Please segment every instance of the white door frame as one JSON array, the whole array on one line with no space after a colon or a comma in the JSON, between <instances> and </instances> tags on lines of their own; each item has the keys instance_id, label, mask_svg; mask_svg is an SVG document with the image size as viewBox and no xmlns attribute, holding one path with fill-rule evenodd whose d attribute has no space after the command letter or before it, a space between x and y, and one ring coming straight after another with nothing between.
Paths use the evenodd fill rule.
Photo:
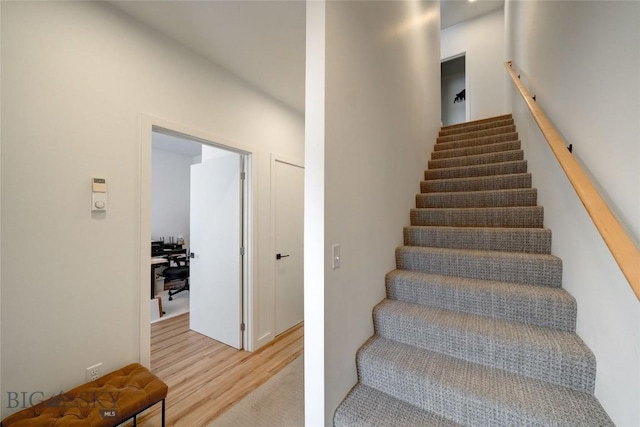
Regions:
<instances>
[{"instance_id":1,"label":"white door frame","mask_svg":"<svg viewBox=\"0 0 640 427\"><path fill-rule=\"evenodd\" d=\"M442 66L443 63L463 57L465 58L465 90L469 88L469 75L467 72L467 51L463 51L445 58L442 58L440 62ZM469 121L470 115L470 102L465 101L465 121ZM465 93L466 98L469 99L469 93ZM442 75L440 81L442 85ZM472 97L474 92L470 92Z\"/></svg>"},{"instance_id":2,"label":"white door frame","mask_svg":"<svg viewBox=\"0 0 640 427\"><path fill-rule=\"evenodd\" d=\"M246 328L243 337L243 348L248 351L253 351L254 309L253 301L256 265L257 260L254 243L257 239L257 217L253 211L256 199L257 177L258 152L254 147L238 143L207 132L146 114L141 115L141 132L139 157L140 161L137 178L140 204L139 209L139 234L136 240L139 255L138 266L139 275L140 327L139 358L142 365L150 367L151 358L150 341L150 306L149 302L150 272L151 206L151 176L152 132L158 131L179 136L245 155L246 163L246 192L244 196L244 238L245 256L243 262L244 269L242 290L243 320Z\"/></svg>"},{"instance_id":3,"label":"white door frame","mask_svg":"<svg viewBox=\"0 0 640 427\"><path fill-rule=\"evenodd\" d=\"M290 157L271 152L270 167L270 180L271 184L270 213L271 222L270 224L271 230L275 230L276 228L276 172L276 162L286 163L287 164L304 169L304 164ZM273 301L272 305L273 309L273 315L271 321L272 338L276 336L276 291L277 281L275 263L274 261L276 252L276 237L274 232L272 231L270 245L270 255L272 256L270 265L271 271L271 276L273 279Z\"/></svg>"}]
</instances>

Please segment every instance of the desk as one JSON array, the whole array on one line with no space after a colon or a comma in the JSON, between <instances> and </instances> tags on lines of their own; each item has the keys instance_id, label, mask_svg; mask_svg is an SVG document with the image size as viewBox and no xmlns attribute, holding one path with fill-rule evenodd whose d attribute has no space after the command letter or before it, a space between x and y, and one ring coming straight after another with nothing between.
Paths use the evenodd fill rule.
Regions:
<instances>
[{"instance_id":1,"label":"desk","mask_svg":"<svg viewBox=\"0 0 640 427\"><path fill-rule=\"evenodd\" d=\"M186 254L186 249L183 244L171 243L165 243L161 241L151 242L151 257L161 257L171 255Z\"/></svg>"}]
</instances>

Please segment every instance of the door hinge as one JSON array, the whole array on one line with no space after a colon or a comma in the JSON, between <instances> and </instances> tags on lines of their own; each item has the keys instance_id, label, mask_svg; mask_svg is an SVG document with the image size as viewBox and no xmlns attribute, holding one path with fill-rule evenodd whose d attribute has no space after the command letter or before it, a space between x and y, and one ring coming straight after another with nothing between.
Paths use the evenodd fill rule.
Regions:
<instances>
[{"instance_id":1,"label":"door hinge","mask_svg":"<svg viewBox=\"0 0 640 427\"><path fill-rule=\"evenodd\" d=\"M245 330L245 323L241 323L240 328L240 330L244 332Z\"/></svg>"},{"instance_id":2,"label":"door hinge","mask_svg":"<svg viewBox=\"0 0 640 427\"><path fill-rule=\"evenodd\" d=\"M245 255L245 251L244 247L241 247L240 249L240 253L243 257Z\"/></svg>"},{"instance_id":3,"label":"door hinge","mask_svg":"<svg viewBox=\"0 0 640 427\"><path fill-rule=\"evenodd\" d=\"M240 174L240 178L241 180L245 180L246 174L245 172L241 172Z\"/></svg>"}]
</instances>

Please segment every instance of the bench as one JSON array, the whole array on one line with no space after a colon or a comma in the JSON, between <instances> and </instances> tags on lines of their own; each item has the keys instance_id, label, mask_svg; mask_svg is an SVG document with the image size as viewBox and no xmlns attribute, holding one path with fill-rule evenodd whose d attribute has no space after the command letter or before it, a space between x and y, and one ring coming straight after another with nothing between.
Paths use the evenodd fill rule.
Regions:
<instances>
[{"instance_id":1,"label":"bench","mask_svg":"<svg viewBox=\"0 0 640 427\"><path fill-rule=\"evenodd\" d=\"M63 427L67 426L80 427L112 427L133 418L133 425L136 426L136 418L139 413L162 401L162 426L165 426L165 400L169 387L150 371L138 363L134 363L106 375L94 381L79 386L67 392L61 393L30 407L8 416L0 423L0 427L41 427L50 426Z\"/></svg>"}]
</instances>

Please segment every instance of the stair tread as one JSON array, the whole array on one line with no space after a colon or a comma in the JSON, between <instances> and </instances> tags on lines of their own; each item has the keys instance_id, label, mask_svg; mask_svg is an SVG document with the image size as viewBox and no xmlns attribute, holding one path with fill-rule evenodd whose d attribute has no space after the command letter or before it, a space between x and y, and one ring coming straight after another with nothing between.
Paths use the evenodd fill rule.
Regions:
<instances>
[{"instance_id":1,"label":"stair tread","mask_svg":"<svg viewBox=\"0 0 640 427\"><path fill-rule=\"evenodd\" d=\"M595 381L595 357L580 338L574 333L506 320L493 318L389 299L385 299L374 308L374 323L377 334L386 338L456 357L484 365L498 368L551 382L589 393L593 393Z\"/></svg>"},{"instance_id":2,"label":"stair tread","mask_svg":"<svg viewBox=\"0 0 640 427\"><path fill-rule=\"evenodd\" d=\"M489 144L450 148L446 149L433 151L430 158L433 160L445 158L454 158L472 155L481 154L504 151L517 150L521 148L521 143L518 139L514 141L502 141Z\"/></svg>"},{"instance_id":3,"label":"stair tread","mask_svg":"<svg viewBox=\"0 0 640 427\"><path fill-rule=\"evenodd\" d=\"M388 273L385 278L388 298L429 306L466 312L472 314L505 319L573 332L575 331L576 301L566 290L559 288L450 276L396 269Z\"/></svg>"},{"instance_id":4,"label":"stair tread","mask_svg":"<svg viewBox=\"0 0 640 427\"><path fill-rule=\"evenodd\" d=\"M433 152L437 152L454 149L475 147L480 146L497 144L511 142L519 142L519 135L516 131L512 132L489 135L466 139L454 139L447 141L436 143L433 148Z\"/></svg>"},{"instance_id":5,"label":"stair tread","mask_svg":"<svg viewBox=\"0 0 640 427\"><path fill-rule=\"evenodd\" d=\"M562 276L562 262L560 258L547 254L534 254L511 252L441 248L406 246L396 248L396 260L397 268L401 269L490 280L497 280L527 284L560 287Z\"/></svg>"},{"instance_id":6,"label":"stair tread","mask_svg":"<svg viewBox=\"0 0 640 427\"><path fill-rule=\"evenodd\" d=\"M478 249L483 247L487 250L496 250L516 252L541 253L549 254L551 250L551 230L546 228L484 227L421 226L416 225L404 227L403 233L405 246L442 247L457 249Z\"/></svg>"},{"instance_id":7,"label":"stair tread","mask_svg":"<svg viewBox=\"0 0 640 427\"><path fill-rule=\"evenodd\" d=\"M492 163L483 163L472 165L458 166L442 167L434 169L429 169L424 172L425 180L440 179L468 178L475 177L502 175L516 173L525 173L527 170L527 160L514 160Z\"/></svg>"},{"instance_id":8,"label":"stair tread","mask_svg":"<svg viewBox=\"0 0 640 427\"><path fill-rule=\"evenodd\" d=\"M444 414L450 419L468 425L517 425L608 426L614 424L593 395L502 370L481 365L380 337L374 336L362 346L357 355L359 376L362 383L428 411Z\"/></svg>"},{"instance_id":9,"label":"stair tread","mask_svg":"<svg viewBox=\"0 0 640 427\"><path fill-rule=\"evenodd\" d=\"M532 188L532 177L530 173L516 173L512 174L508 174L487 176L424 180L420 182L420 189L421 193L436 193L447 192L470 191L481 191L505 189L526 188Z\"/></svg>"},{"instance_id":10,"label":"stair tread","mask_svg":"<svg viewBox=\"0 0 640 427\"><path fill-rule=\"evenodd\" d=\"M497 208L493 207L459 208L415 208L410 210L411 225L449 225L465 227L467 226L478 227L542 227L544 210L542 206L514 206L512 207L501 207Z\"/></svg>"},{"instance_id":11,"label":"stair tread","mask_svg":"<svg viewBox=\"0 0 640 427\"><path fill-rule=\"evenodd\" d=\"M496 207L519 206L536 206L537 202L537 189L533 188L515 188L511 189L500 189L469 191L418 193L416 196L416 208L439 207L447 208L464 207Z\"/></svg>"},{"instance_id":12,"label":"stair tread","mask_svg":"<svg viewBox=\"0 0 640 427\"><path fill-rule=\"evenodd\" d=\"M433 413L424 410L365 385L357 383L337 409L334 416L334 427L353 427L357 426L380 427L414 427L421 426L444 427L456 427L461 425Z\"/></svg>"},{"instance_id":13,"label":"stair tread","mask_svg":"<svg viewBox=\"0 0 640 427\"><path fill-rule=\"evenodd\" d=\"M508 119L512 119L512 113L505 114L476 120L475 120L443 126L441 130L447 130L465 127L467 126L471 126L484 123L489 123L495 121L499 121Z\"/></svg>"},{"instance_id":14,"label":"stair tread","mask_svg":"<svg viewBox=\"0 0 640 427\"><path fill-rule=\"evenodd\" d=\"M447 159L428 160L428 165L429 169L435 169L459 167L484 165L508 162L523 160L523 150L512 150L489 153L479 154Z\"/></svg>"},{"instance_id":15,"label":"stair tread","mask_svg":"<svg viewBox=\"0 0 640 427\"><path fill-rule=\"evenodd\" d=\"M514 253L507 251L502 252L498 251L474 250L461 249L441 248L418 247L412 246L401 246L397 248L398 251L417 252L448 254L456 256L483 256L498 259L508 259L512 258L524 261L537 259L552 262L560 262L560 258L554 255L548 254L530 254Z\"/></svg>"},{"instance_id":16,"label":"stair tread","mask_svg":"<svg viewBox=\"0 0 640 427\"><path fill-rule=\"evenodd\" d=\"M515 132L515 125L510 125L471 131L464 133L442 136L437 137L437 143L456 141L460 140L473 139L481 137L497 135Z\"/></svg>"},{"instance_id":17,"label":"stair tread","mask_svg":"<svg viewBox=\"0 0 640 427\"><path fill-rule=\"evenodd\" d=\"M514 123L513 118L505 118L498 120L490 121L482 123L471 124L466 126L462 126L455 128L447 129L443 127L439 132L438 136L444 136L467 132L468 131L491 128L494 127L501 127L515 124Z\"/></svg>"},{"instance_id":18,"label":"stair tread","mask_svg":"<svg viewBox=\"0 0 640 427\"><path fill-rule=\"evenodd\" d=\"M482 193L491 194L502 194L525 193L538 191L534 188L514 188L512 189L493 189L489 190L467 191L434 192L422 193L418 193L418 196L423 197L440 197L461 196L470 195L468 196L479 195Z\"/></svg>"}]
</instances>

